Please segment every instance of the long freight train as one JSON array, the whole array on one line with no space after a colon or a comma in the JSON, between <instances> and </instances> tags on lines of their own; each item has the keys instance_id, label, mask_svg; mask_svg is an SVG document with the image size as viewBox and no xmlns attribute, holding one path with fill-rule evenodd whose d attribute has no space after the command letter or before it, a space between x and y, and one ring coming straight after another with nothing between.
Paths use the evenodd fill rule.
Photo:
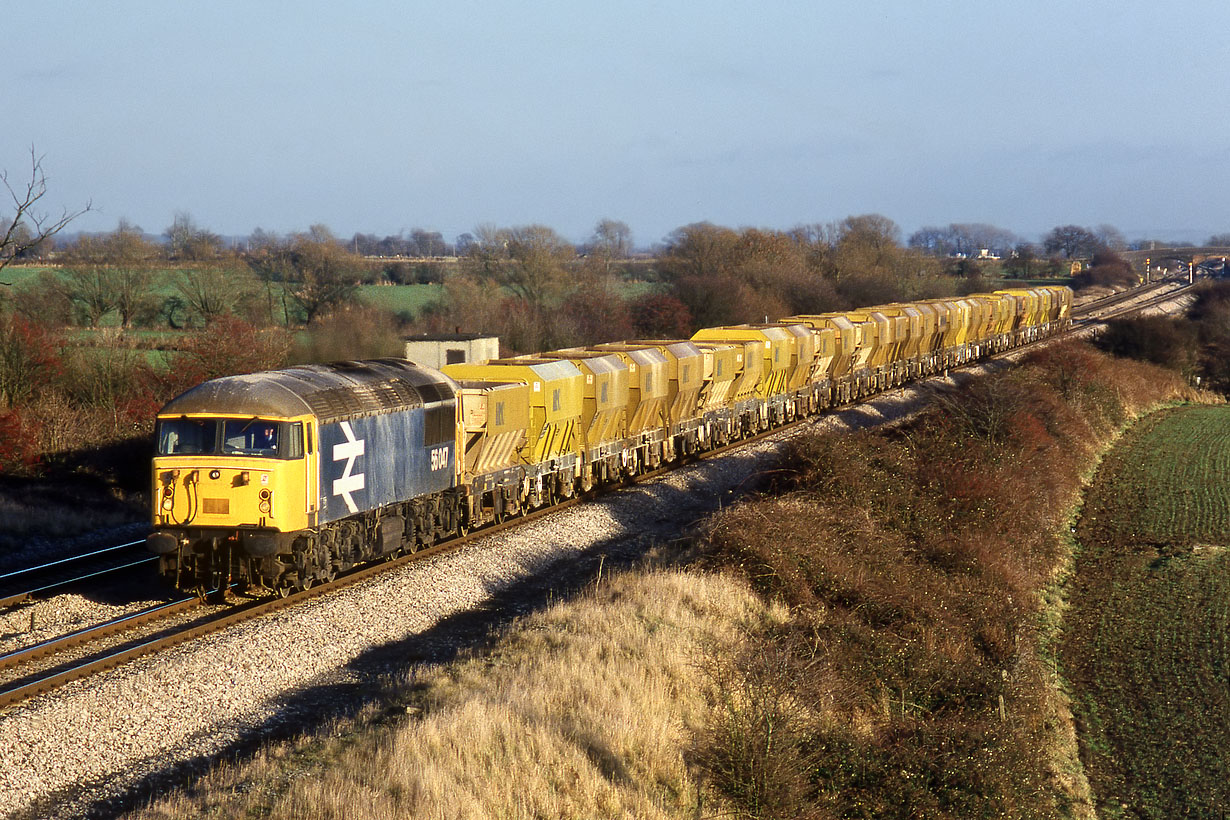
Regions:
<instances>
[{"instance_id":1,"label":"long freight train","mask_svg":"<svg viewBox=\"0 0 1230 820\"><path fill-rule=\"evenodd\" d=\"M432 369L399 358L311 365L207 381L172 400L158 413L153 478L153 525L147 546L160 556L160 574L180 589L206 591L238 582L254 595L302 589L365 562L392 556L590 490L762 431L1061 331L1069 325L1073 293L1067 287L1039 287L784 318L778 322L701 329L689 340L626 341Z\"/></svg>"}]
</instances>

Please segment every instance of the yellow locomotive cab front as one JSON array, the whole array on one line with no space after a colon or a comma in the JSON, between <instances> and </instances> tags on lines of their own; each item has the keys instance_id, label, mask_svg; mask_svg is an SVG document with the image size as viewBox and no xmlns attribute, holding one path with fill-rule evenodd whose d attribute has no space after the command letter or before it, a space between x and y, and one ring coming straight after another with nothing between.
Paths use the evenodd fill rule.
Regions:
<instances>
[{"instance_id":1,"label":"yellow locomotive cab front","mask_svg":"<svg viewBox=\"0 0 1230 820\"><path fill-rule=\"evenodd\" d=\"M158 418L157 451L153 466L154 527L164 533L164 541L174 538L175 531L216 529L251 533L290 533L315 525L311 435L313 430L310 418L282 419L188 415ZM161 544L166 551L174 550L174 543Z\"/></svg>"}]
</instances>

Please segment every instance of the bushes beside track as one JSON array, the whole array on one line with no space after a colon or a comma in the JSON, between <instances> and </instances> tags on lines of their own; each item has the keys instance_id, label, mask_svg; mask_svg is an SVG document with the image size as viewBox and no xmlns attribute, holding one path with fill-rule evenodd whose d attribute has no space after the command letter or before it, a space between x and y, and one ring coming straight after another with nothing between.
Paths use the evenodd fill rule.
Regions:
<instances>
[{"instance_id":1,"label":"bushes beside track","mask_svg":"<svg viewBox=\"0 0 1230 820\"><path fill-rule=\"evenodd\" d=\"M698 755L716 787L752 817L1041 817L1069 815L1082 794L1058 761L1076 759L1057 745L1055 692L1039 627L1045 592L1067 559L1060 535L1091 461L1125 421L1153 404L1190 395L1179 376L1157 368L1102 356L1086 345L1070 343L1031 356L1022 366L946 395L904 429L799 438L766 496L731 508L713 519L704 542L709 563L747 578L761 592L790 606L789 621L752 634L716 677L725 683Z\"/></svg>"}]
</instances>

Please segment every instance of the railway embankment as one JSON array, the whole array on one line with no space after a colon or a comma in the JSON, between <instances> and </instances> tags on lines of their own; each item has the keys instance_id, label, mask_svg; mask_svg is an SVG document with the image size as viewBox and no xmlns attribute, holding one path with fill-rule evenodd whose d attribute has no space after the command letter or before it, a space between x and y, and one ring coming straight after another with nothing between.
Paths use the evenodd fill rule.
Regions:
<instances>
[{"instance_id":1,"label":"railway embankment","mask_svg":"<svg viewBox=\"0 0 1230 820\"><path fill-rule=\"evenodd\" d=\"M628 570L590 561L580 592L530 609L451 661L406 664L356 713L340 713L302 735L264 745L155 800L139 817L245 816L312 817L607 815L680 817L731 812L764 816L1088 817L1090 804L1047 634L1056 581L1071 557L1063 533L1091 465L1132 418L1161 403L1197 398L1178 378L1154 367L1109 359L1082 345L1064 345L1030 357L1018 368L939 393L929 409L889 431L792 436L781 459L757 464L757 494L709 514L687 542L660 545L646 564ZM412 653L410 640L389 646L392 657Z\"/></svg>"}]
</instances>

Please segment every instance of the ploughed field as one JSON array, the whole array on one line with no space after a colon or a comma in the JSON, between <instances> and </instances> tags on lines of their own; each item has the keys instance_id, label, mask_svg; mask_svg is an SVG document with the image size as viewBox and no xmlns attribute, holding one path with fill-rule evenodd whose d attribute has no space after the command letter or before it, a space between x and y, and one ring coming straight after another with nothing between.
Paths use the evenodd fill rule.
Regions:
<instances>
[{"instance_id":1,"label":"ploughed field","mask_svg":"<svg viewBox=\"0 0 1230 820\"><path fill-rule=\"evenodd\" d=\"M1230 757L1224 753L1230 730L1230 545L1230 406L1190 406L1158 412L1140 421L1105 459L1089 492L1077 531L1078 549L1062 656L1064 674L1071 686L1085 766L1102 817L1223 817L1230 813Z\"/></svg>"}]
</instances>

